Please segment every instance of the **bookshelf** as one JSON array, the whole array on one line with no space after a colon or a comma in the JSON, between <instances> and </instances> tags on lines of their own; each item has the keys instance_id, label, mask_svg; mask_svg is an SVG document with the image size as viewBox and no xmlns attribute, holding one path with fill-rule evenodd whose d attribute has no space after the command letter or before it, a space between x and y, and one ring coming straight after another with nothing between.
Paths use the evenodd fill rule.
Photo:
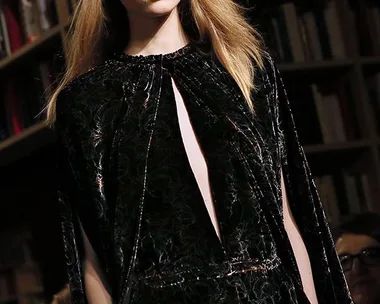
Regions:
<instances>
[{"instance_id":1,"label":"bookshelf","mask_svg":"<svg viewBox=\"0 0 380 304\"><path fill-rule=\"evenodd\" d=\"M51 0L31 1L30 10L38 4L36 18L31 18L31 12L22 7L23 1L0 0L0 170L1 181L0 232L0 304L36 304L49 303L53 295L61 289L67 281L64 267L60 227L56 203L55 184L55 133L46 126L40 113L49 91L54 88L55 80L63 70L65 63L64 40L70 21L68 17L72 9L65 0ZM19 259L11 249L18 248L17 252L24 250L34 253L26 259ZM9 97L15 95L20 104L12 105ZM12 30L4 31L4 23L13 25ZM17 39L8 37L10 32L15 33ZM34 26L37 18L41 26ZM7 23L12 17L15 22ZM42 27L42 16L45 20ZM13 91L8 89L13 86Z\"/></svg>"},{"instance_id":2,"label":"bookshelf","mask_svg":"<svg viewBox=\"0 0 380 304\"><path fill-rule=\"evenodd\" d=\"M337 224L342 217L353 212L368 210L380 212L380 205L376 199L380 194L380 46L371 37L380 37L380 5L371 0L273 0L269 1L255 1L255 9L247 11L247 15L263 35L277 62L287 88L299 133L328 217L332 225ZM32 232L31 236L38 252L36 261L41 273L44 303L64 285L65 281L58 215L55 205L54 181L55 135L36 114L36 108L41 107L45 91L54 87L54 81L63 70L65 63L65 38L69 24L74 0L42 0L47 6L49 25L35 30L37 39L19 44L18 48L4 56L4 42L0 39L0 94L5 115L0 116L0 176L7 178L0 185L1 194L0 219L1 232L8 232L26 224ZM36 103L32 110L33 114L26 123L15 114L16 123L9 119L9 102L5 82L10 79L21 84L22 92L29 92L30 87L42 83L37 95L22 104ZM5 297L0 288L0 303L23 303L15 290ZM2 18L1 13L10 0L0 0L0 26ZM242 4L251 6L250 0L241 0ZM0 278L4 272L0 270Z\"/></svg>"},{"instance_id":3,"label":"bookshelf","mask_svg":"<svg viewBox=\"0 0 380 304\"><path fill-rule=\"evenodd\" d=\"M342 218L351 213L369 210L380 212L380 206L375 199L379 196L380 174L379 160L380 128L380 44L377 38L380 34L380 5L374 0L326 0L304 1L293 1L272 1L270 6L260 5L252 19L259 27L277 61L286 86L301 140L308 158L328 219L332 225L336 225Z\"/></svg>"}]
</instances>

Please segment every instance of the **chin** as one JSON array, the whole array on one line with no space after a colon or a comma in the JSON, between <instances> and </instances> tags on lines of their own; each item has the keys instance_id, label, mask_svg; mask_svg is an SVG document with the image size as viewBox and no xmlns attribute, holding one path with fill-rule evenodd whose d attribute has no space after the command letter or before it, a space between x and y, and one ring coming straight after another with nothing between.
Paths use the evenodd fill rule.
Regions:
<instances>
[{"instance_id":1,"label":"chin","mask_svg":"<svg viewBox=\"0 0 380 304\"><path fill-rule=\"evenodd\" d=\"M121 0L127 10L129 14L135 14L156 17L168 15L177 7L181 0Z\"/></svg>"}]
</instances>

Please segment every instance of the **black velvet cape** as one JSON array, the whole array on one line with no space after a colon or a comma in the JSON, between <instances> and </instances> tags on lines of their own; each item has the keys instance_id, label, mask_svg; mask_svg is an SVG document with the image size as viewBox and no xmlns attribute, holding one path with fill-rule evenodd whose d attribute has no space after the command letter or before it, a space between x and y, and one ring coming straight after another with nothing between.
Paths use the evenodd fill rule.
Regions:
<instances>
[{"instance_id":1,"label":"black velvet cape","mask_svg":"<svg viewBox=\"0 0 380 304\"><path fill-rule=\"evenodd\" d=\"M265 71L257 70L255 81L258 89L252 93L255 111L250 111L236 83L214 56L205 54L190 45L170 54L141 57L117 54L73 81L58 95L55 127L59 138L59 202L61 210L65 254L73 304L86 303L83 273L84 248L79 223L81 223L98 257L113 299L116 303L307 303L294 255L283 224L280 171L283 167L290 207L309 252L319 304L352 304L328 226L302 147L299 142L286 93L278 71L269 55L265 56ZM209 169L210 184L222 240L217 237L188 161L180 133L172 84L173 79L182 96Z\"/></svg>"}]
</instances>

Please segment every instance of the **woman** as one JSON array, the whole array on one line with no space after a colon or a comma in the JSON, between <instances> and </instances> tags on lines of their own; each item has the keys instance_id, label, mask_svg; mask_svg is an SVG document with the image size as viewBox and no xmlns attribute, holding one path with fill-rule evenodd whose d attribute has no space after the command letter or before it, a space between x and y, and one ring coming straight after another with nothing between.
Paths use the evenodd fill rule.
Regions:
<instances>
[{"instance_id":1,"label":"woman","mask_svg":"<svg viewBox=\"0 0 380 304\"><path fill-rule=\"evenodd\" d=\"M56 127L60 145L60 197L64 242L73 303L231 303L351 303L329 230L306 162L295 133L290 109L278 72L262 46L259 36L245 21L237 5L231 0L88 0L81 2L74 16L75 25L68 46L68 69L61 85L49 104L47 120Z\"/></svg>"}]
</instances>

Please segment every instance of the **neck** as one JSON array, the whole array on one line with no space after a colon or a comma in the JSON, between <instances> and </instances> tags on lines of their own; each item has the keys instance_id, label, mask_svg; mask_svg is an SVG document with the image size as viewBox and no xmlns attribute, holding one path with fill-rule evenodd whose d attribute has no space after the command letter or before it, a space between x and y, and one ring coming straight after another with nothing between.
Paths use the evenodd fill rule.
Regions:
<instances>
[{"instance_id":1,"label":"neck","mask_svg":"<svg viewBox=\"0 0 380 304\"><path fill-rule=\"evenodd\" d=\"M150 55L165 54L173 52L187 45L189 41L182 27L179 16L178 10L176 7L169 15L161 17L153 17L129 14L130 39L125 52L130 55L143 55L145 56Z\"/></svg>"}]
</instances>

